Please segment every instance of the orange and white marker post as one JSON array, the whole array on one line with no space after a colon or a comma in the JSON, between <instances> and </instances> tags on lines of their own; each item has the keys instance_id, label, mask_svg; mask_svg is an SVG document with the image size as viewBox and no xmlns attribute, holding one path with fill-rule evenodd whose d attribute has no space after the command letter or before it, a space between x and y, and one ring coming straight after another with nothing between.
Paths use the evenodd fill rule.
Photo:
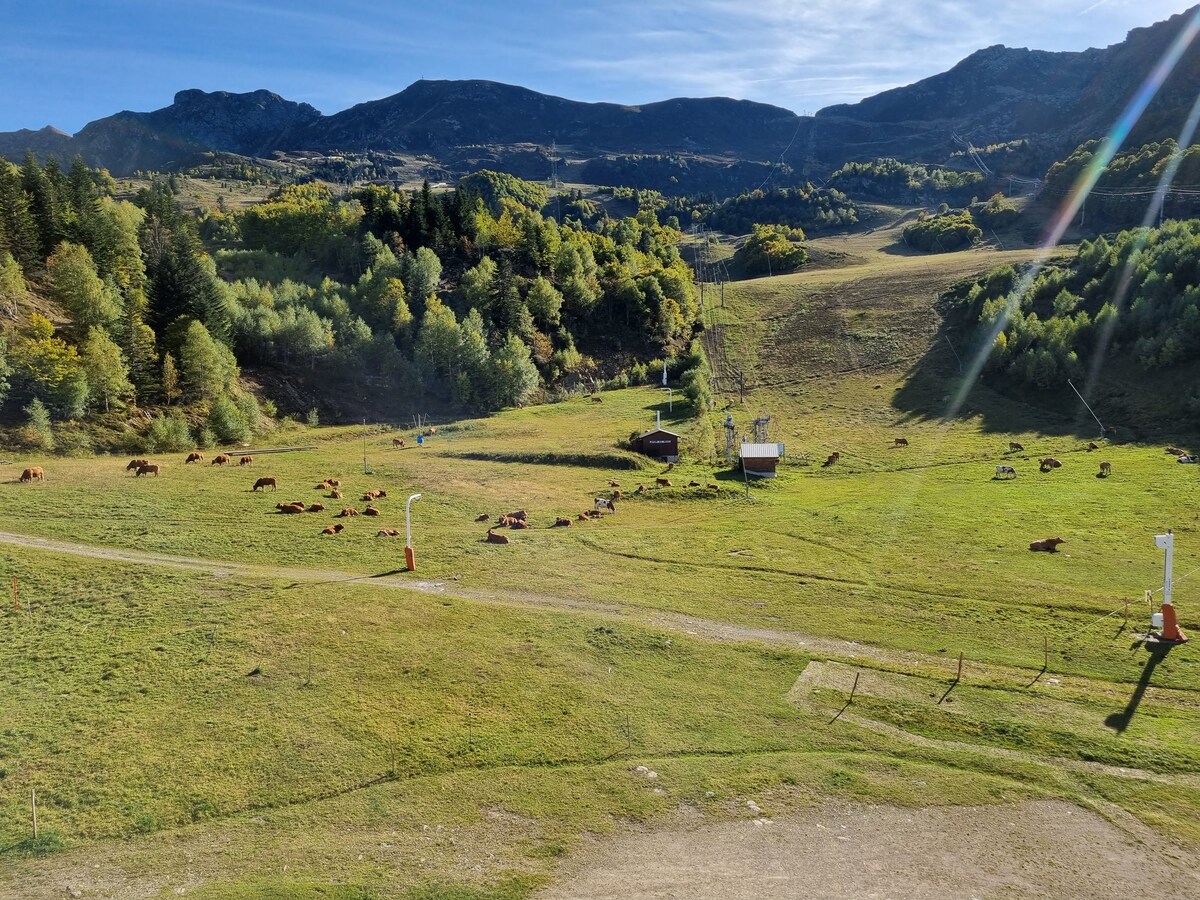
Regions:
<instances>
[{"instance_id":1,"label":"orange and white marker post","mask_svg":"<svg viewBox=\"0 0 1200 900\"><path fill-rule=\"evenodd\" d=\"M410 512L412 503L416 500L420 499L422 495L419 492L410 496L406 503L406 544L405 548L406 566L408 571L415 571L415 553L412 545Z\"/></svg>"},{"instance_id":2,"label":"orange and white marker post","mask_svg":"<svg viewBox=\"0 0 1200 900\"><path fill-rule=\"evenodd\" d=\"M1172 602L1172 577L1174 538L1172 530L1164 534L1156 535L1155 540L1157 547L1165 550L1163 599L1161 614L1161 623L1160 640L1181 643L1188 641L1187 636L1178 625L1176 612Z\"/></svg>"}]
</instances>

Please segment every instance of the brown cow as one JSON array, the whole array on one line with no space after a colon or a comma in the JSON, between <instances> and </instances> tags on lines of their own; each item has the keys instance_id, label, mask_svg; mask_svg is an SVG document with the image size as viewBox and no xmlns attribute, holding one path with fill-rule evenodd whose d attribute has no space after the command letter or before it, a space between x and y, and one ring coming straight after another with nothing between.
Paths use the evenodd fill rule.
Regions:
<instances>
[{"instance_id":1,"label":"brown cow","mask_svg":"<svg viewBox=\"0 0 1200 900\"><path fill-rule=\"evenodd\" d=\"M1018 442L1009 442L1009 452L1023 452L1025 448L1024 448L1022 444Z\"/></svg>"},{"instance_id":2,"label":"brown cow","mask_svg":"<svg viewBox=\"0 0 1200 900\"><path fill-rule=\"evenodd\" d=\"M669 463L665 471L668 472L672 472L675 467L675 463Z\"/></svg>"},{"instance_id":3,"label":"brown cow","mask_svg":"<svg viewBox=\"0 0 1200 900\"><path fill-rule=\"evenodd\" d=\"M829 467L840 461L840 452L835 451L829 455L823 465L823 467Z\"/></svg>"},{"instance_id":4,"label":"brown cow","mask_svg":"<svg viewBox=\"0 0 1200 900\"><path fill-rule=\"evenodd\" d=\"M397 537L402 536L398 529L383 529L377 532L377 537Z\"/></svg>"},{"instance_id":5,"label":"brown cow","mask_svg":"<svg viewBox=\"0 0 1200 900\"><path fill-rule=\"evenodd\" d=\"M1177 447L1169 447L1164 451L1167 453L1176 456L1180 456L1187 455L1187 451L1184 450Z\"/></svg>"},{"instance_id":6,"label":"brown cow","mask_svg":"<svg viewBox=\"0 0 1200 900\"><path fill-rule=\"evenodd\" d=\"M147 464L142 466L139 466L135 473L135 476L140 476L144 474L153 474L156 478L159 474L160 466L156 464Z\"/></svg>"},{"instance_id":7,"label":"brown cow","mask_svg":"<svg viewBox=\"0 0 1200 900\"><path fill-rule=\"evenodd\" d=\"M524 529L529 527L528 522L522 519L515 519L510 521L510 527L513 529Z\"/></svg>"},{"instance_id":8,"label":"brown cow","mask_svg":"<svg viewBox=\"0 0 1200 900\"><path fill-rule=\"evenodd\" d=\"M898 437L894 439L894 447L906 447L910 445L907 439L903 437Z\"/></svg>"},{"instance_id":9,"label":"brown cow","mask_svg":"<svg viewBox=\"0 0 1200 900\"><path fill-rule=\"evenodd\" d=\"M701 487L702 485L700 482L693 480L687 484L687 487Z\"/></svg>"},{"instance_id":10,"label":"brown cow","mask_svg":"<svg viewBox=\"0 0 1200 900\"><path fill-rule=\"evenodd\" d=\"M490 529L488 529L485 541L489 543L502 544L509 544L510 540L508 536L500 534L496 534Z\"/></svg>"},{"instance_id":11,"label":"brown cow","mask_svg":"<svg viewBox=\"0 0 1200 900\"><path fill-rule=\"evenodd\" d=\"M42 467L30 467L23 470L19 479L20 482L31 482L35 480L45 480L44 471Z\"/></svg>"},{"instance_id":12,"label":"brown cow","mask_svg":"<svg viewBox=\"0 0 1200 900\"><path fill-rule=\"evenodd\" d=\"M354 508L344 508L335 518L343 518L347 517L358 516L359 514L358 510Z\"/></svg>"},{"instance_id":13,"label":"brown cow","mask_svg":"<svg viewBox=\"0 0 1200 900\"><path fill-rule=\"evenodd\" d=\"M555 523L552 527L570 527L572 523L571 519L567 517L556 517Z\"/></svg>"},{"instance_id":14,"label":"brown cow","mask_svg":"<svg viewBox=\"0 0 1200 900\"><path fill-rule=\"evenodd\" d=\"M210 465L219 465L223 466L229 462L230 462L231 458L229 454L221 453L214 457L211 461Z\"/></svg>"},{"instance_id":15,"label":"brown cow","mask_svg":"<svg viewBox=\"0 0 1200 900\"><path fill-rule=\"evenodd\" d=\"M526 510L523 509L507 514L509 519L521 520L523 521L527 519L527 515Z\"/></svg>"},{"instance_id":16,"label":"brown cow","mask_svg":"<svg viewBox=\"0 0 1200 900\"><path fill-rule=\"evenodd\" d=\"M282 514L298 514L306 512L306 505L301 501L294 501L289 503L279 503L276 507L278 512Z\"/></svg>"},{"instance_id":17,"label":"brown cow","mask_svg":"<svg viewBox=\"0 0 1200 900\"><path fill-rule=\"evenodd\" d=\"M364 501L372 501L378 498L379 492L375 490L371 490L362 495L361 499Z\"/></svg>"},{"instance_id":18,"label":"brown cow","mask_svg":"<svg viewBox=\"0 0 1200 900\"><path fill-rule=\"evenodd\" d=\"M1110 462L1105 461L1100 463L1100 470L1099 475L1102 477L1109 477L1112 473L1112 468Z\"/></svg>"},{"instance_id":19,"label":"brown cow","mask_svg":"<svg viewBox=\"0 0 1200 900\"><path fill-rule=\"evenodd\" d=\"M204 460L204 454L198 451L190 452L185 460L185 463L199 462Z\"/></svg>"},{"instance_id":20,"label":"brown cow","mask_svg":"<svg viewBox=\"0 0 1200 900\"><path fill-rule=\"evenodd\" d=\"M590 398L592 403L599 403L604 402L602 398L598 396L593 396Z\"/></svg>"},{"instance_id":21,"label":"brown cow","mask_svg":"<svg viewBox=\"0 0 1200 900\"><path fill-rule=\"evenodd\" d=\"M325 508L322 504L318 503L313 503L308 506L307 511L311 513L316 512L321 512L325 510Z\"/></svg>"},{"instance_id":22,"label":"brown cow","mask_svg":"<svg viewBox=\"0 0 1200 900\"><path fill-rule=\"evenodd\" d=\"M328 497L331 499L342 499L343 495L341 491L334 489L330 491Z\"/></svg>"},{"instance_id":23,"label":"brown cow","mask_svg":"<svg viewBox=\"0 0 1200 900\"><path fill-rule=\"evenodd\" d=\"M620 483L614 480L609 480L608 485L613 488L620 488Z\"/></svg>"},{"instance_id":24,"label":"brown cow","mask_svg":"<svg viewBox=\"0 0 1200 900\"><path fill-rule=\"evenodd\" d=\"M489 520L490 516L486 513L482 513L474 519L476 523L485 522Z\"/></svg>"},{"instance_id":25,"label":"brown cow","mask_svg":"<svg viewBox=\"0 0 1200 900\"><path fill-rule=\"evenodd\" d=\"M644 483L639 483L634 493L639 494L646 492L647 489Z\"/></svg>"},{"instance_id":26,"label":"brown cow","mask_svg":"<svg viewBox=\"0 0 1200 900\"><path fill-rule=\"evenodd\" d=\"M252 491L256 491L260 488L265 488L267 486L271 486L273 490L277 490L277 482L275 476L259 477L252 487Z\"/></svg>"},{"instance_id":27,"label":"brown cow","mask_svg":"<svg viewBox=\"0 0 1200 900\"><path fill-rule=\"evenodd\" d=\"M1034 551L1057 552L1057 547L1066 541L1060 538L1049 538L1047 539L1032 542L1029 546L1030 551Z\"/></svg>"},{"instance_id":28,"label":"brown cow","mask_svg":"<svg viewBox=\"0 0 1200 900\"><path fill-rule=\"evenodd\" d=\"M392 442L393 448L405 448L405 443L404 439L394 438Z\"/></svg>"},{"instance_id":29,"label":"brown cow","mask_svg":"<svg viewBox=\"0 0 1200 900\"><path fill-rule=\"evenodd\" d=\"M621 500L622 494L620 489L614 489L611 499L613 502Z\"/></svg>"},{"instance_id":30,"label":"brown cow","mask_svg":"<svg viewBox=\"0 0 1200 900\"><path fill-rule=\"evenodd\" d=\"M586 513L582 513L577 516L577 521L590 521L590 516Z\"/></svg>"},{"instance_id":31,"label":"brown cow","mask_svg":"<svg viewBox=\"0 0 1200 900\"><path fill-rule=\"evenodd\" d=\"M1040 468L1042 472L1047 472L1053 469L1059 468L1063 465L1058 459L1051 457L1047 457L1040 460Z\"/></svg>"},{"instance_id":32,"label":"brown cow","mask_svg":"<svg viewBox=\"0 0 1200 900\"><path fill-rule=\"evenodd\" d=\"M241 466L249 465L253 463L253 456L247 455L240 457L239 464Z\"/></svg>"},{"instance_id":33,"label":"brown cow","mask_svg":"<svg viewBox=\"0 0 1200 900\"><path fill-rule=\"evenodd\" d=\"M1095 442L1089 442L1086 449L1089 452L1099 449L1099 445Z\"/></svg>"},{"instance_id":34,"label":"brown cow","mask_svg":"<svg viewBox=\"0 0 1200 900\"><path fill-rule=\"evenodd\" d=\"M340 523L336 523L325 528L321 533L323 535L335 535L341 532L345 526Z\"/></svg>"},{"instance_id":35,"label":"brown cow","mask_svg":"<svg viewBox=\"0 0 1200 900\"><path fill-rule=\"evenodd\" d=\"M368 516L377 516L381 514L379 510L370 505L369 505L362 510L362 514Z\"/></svg>"},{"instance_id":36,"label":"brown cow","mask_svg":"<svg viewBox=\"0 0 1200 900\"><path fill-rule=\"evenodd\" d=\"M669 478L663 477L656 477L656 485L662 487L671 487L672 483Z\"/></svg>"},{"instance_id":37,"label":"brown cow","mask_svg":"<svg viewBox=\"0 0 1200 900\"><path fill-rule=\"evenodd\" d=\"M149 464L149 459L133 459L126 465L126 472L134 470L140 467Z\"/></svg>"},{"instance_id":38,"label":"brown cow","mask_svg":"<svg viewBox=\"0 0 1200 900\"><path fill-rule=\"evenodd\" d=\"M323 481L314 487L315 490L332 490L332 485L327 481Z\"/></svg>"},{"instance_id":39,"label":"brown cow","mask_svg":"<svg viewBox=\"0 0 1200 900\"><path fill-rule=\"evenodd\" d=\"M327 484L332 488L340 488L341 483L339 480L330 478L326 480Z\"/></svg>"},{"instance_id":40,"label":"brown cow","mask_svg":"<svg viewBox=\"0 0 1200 900\"><path fill-rule=\"evenodd\" d=\"M708 485L707 483L707 488L711 490L717 490L719 489L719 485L715 483L709 483Z\"/></svg>"}]
</instances>

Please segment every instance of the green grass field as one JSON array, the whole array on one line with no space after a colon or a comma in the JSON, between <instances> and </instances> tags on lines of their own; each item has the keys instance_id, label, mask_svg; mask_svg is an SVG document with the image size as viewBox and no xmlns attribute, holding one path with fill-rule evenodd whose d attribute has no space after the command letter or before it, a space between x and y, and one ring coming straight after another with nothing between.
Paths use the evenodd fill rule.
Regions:
<instances>
[{"instance_id":1,"label":"green grass field","mask_svg":"<svg viewBox=\"0 0 1200 900\"><path fill-rule=\"evenodd\" d=\"M652 427L656 412L689 443L695 423L684 403L667 410L662 391L638 388L445 425L419 449L407 433L355 427L273 435L269 442L317 449L258 457L249 469L191 465L170 456L159 479L125 474L125 459L7 457L0 492L4 587L16 579L20 610L7 597L0 618L0 894L60 897L63 883L86 882L93 896L310 897L524 897L553 874L556 863L585 839L699 810L712 819L743 816L749 796L779 812L834 796L911 805L1003 802L1028 797L1063 797L1105 811L1123 809L1187 842L1200 841L1200 673L1189 645L1157 658L1134 639L1150 618L1143 592L1162 584L1155 532L1176 531L1176 596L1185 629L1196 626L1200 468L1180 465L1157 446L1109 445L1087 453L1087 437L1042 409L977 391L960 419L945 424L934 414L953 384L926 374L916 395L912 362L928 355L936 287L1027 251L975 252L928 259L889 253L886 231L819 244L826 268L732 285L716 310L726 366L756 373L746 400L730 409L740 427L763 412L788 450L777 480L749 485L723 463L723 447L701 447L671 472L672 488L652 487L664 468L618 450L631 431ZM320 536L333 513L373 487L388 490L378 518L350 518L342 535ZM528 509L533 527L489 545L475 516ZM404 498L420 491L412 519L419 571L404 573L403 539L374 537L379 528L404 528ZM610 493L614 479L626 496L604 520L549 528ZM327 505L324 513L279 516L273 505L293 498ZM1028 542L1053 535L1067 540L1057 555L1029 553ZM29 790L37 789L42 842L29 840ZM313 486L326 477L341 479L346 500L328 500ZM17 484L21 467L45 465L46 483ZM279 492L250 492L255 477L276 475ZM1065 466L1042 475L1036 458L1052 453ZM855 672L867 676L843 716L831 722L848 701ZM999 463L1016 467L1016 480L993 480ZM1100 460L1112 462L1112 478L1096 478ZM962 652L964 677L948 694Z\"/></svg>"}]
</instances>

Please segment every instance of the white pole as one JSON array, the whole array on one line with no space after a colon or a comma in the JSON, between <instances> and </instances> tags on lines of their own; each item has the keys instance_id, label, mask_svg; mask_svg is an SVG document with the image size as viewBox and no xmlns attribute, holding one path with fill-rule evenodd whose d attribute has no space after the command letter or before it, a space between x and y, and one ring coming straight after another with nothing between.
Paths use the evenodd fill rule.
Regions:
<instances>
[{"instance_id":1,"label":"white pole","mask_svg":"<svg viewBox=\"0 0 1200 900\"><path fill-rule=\"evenodd\" d=\"M665 388L668 380L667 369L667 365L664 359L663 366L662 383Z\"/></svg>"},{"instance_id":2,"label":"white pole","mask_svg":"<svg viewBox=\"0 0 1200 900\"><path fill-rule=\"evenodd\" d=\"M667 387L669 395L669 412L673 412L673 388Z\"/></svg>"},{"instance_id":3,"label":"white pole","mask_svg":"<svg viewBox=\"0 0 1200 900\"><path fill-rule=\"evenodd\" d=\"M411 504L422 497L422 494L418 493L410 496L406 503L406 547L412 547L410 515Z\"/></svg>"},{"instance_id":4,"label":"white pole","mask_svg":"<svg viewBox=\"0 0 1200 900\"><path fill-rule=\"evenodd\" d=\"M1164 534L1156 535L1155 542L1157 547L1165 550L1164 575L1164 604L1170 605L1172 601L1172 587L1173 551L1174 538L1171 530Z\"/></svg>"}]
</instances>

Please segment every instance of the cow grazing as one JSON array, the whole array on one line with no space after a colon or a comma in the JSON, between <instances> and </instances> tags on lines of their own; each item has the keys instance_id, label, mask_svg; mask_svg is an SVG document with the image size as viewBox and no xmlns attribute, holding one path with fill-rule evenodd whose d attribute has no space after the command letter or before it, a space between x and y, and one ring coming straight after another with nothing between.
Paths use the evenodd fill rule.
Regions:
<instances>
[{"instance_id":1,"label":"cow grazing","mask_svg":"<svg viewBox=\"0 0 1200 900\"><path fill-rule=\"evenodd\" d=\"M509 544L510 540L507 535L497 534L492 531L492 529L488 529L486 536L485 541L489 543L500 544Z\"/></svg>"},{"instance_id":2,"label":"cow grazing","mask_svg":"<svg viewBox=\"0 0 1200 900\"><path fill-rule=\"evenodd\" d=\"M475 522L479 523L488 521L490 517L488 513L483 513L475 518Z\"/></svg>"},{"instance_id":3,"label":"cow grazing","mask_svg":"<svg viewBox=\"0 0 1200 900\"><path fill-rule=\"evenodd\" d=\"M1066 541L1060 538L1049 538L1032 542L1029 546L1030 551L1043 551L1052 553L1057 552L1057 547Z\"/></svg>"},{"instance_id":4,"label":"cow grazing","mask_svg":"<svg viewBox=\"0 0 1200 900\"><path fill-rule=\"evenodd\" d=\"M405 443L404 439L394 438L392 441L393 448L405 448Z\"/></svg>"},{"instance_id":5,"label":"cow grazing","mask_svg":"<svg viewBox=\"0 0 1200 900\"><path fill-rule=\"evenodd\" d=\"M1112 473L1112 467L1110 462L1105 461L1100 463L1099 477L1109 477Z\"/></svg>"},{"instance_id":6,"label":"cow grazing","mask_svg":"<svg viewBox=\"0 0 1200 900\"><path fill-rule=\"evenodd\" d=\"M997 465L995 468L995 474L994 478L998 479L1008 477L1013 478L1017 477L1017 473L1014 467L1006 465Z\"/></svg>"},{"instance_id":7,"label":"cow grazing","mask_svg":"<svg viewBox=\"0 0 1200 900\"><path fill-rule=\"evenodd\" d=\"M334 489L327 495L331 499L342 499L343 495L341 491Z\"/></svg>"},{"instance_id":8,"label":"cow grazing","mask_svg":"<svg viewBox=\"0 0 1200 900\"><path fill-rule=\"evenodd\" d=\"M1040 468L1042 472L1047 472L1053 469L1061 468L1062 464L1058 459L1051 457L1047 457L1040 460Z\"/></svg>"},{"instance_id":9,"label":"cow grazing","mask_svg":"<svg viewBox=\"0 0 1200 900\"><path fill-rule=\"evenodd\" d=\"M30 467L23 470L19 478L19 482L31 483L35 480L45 480L45 475L42 467Z\"/></svg>"},{"instance_id":10,"label":"cow grazing","mask_svg":"<svg viewBox=\"0 0 1200 900\"><path fill-rule=\"evenodd\" d=\"M641 494L646 492L647 489L644 483L639 483L637 487L634 492L636 494Z\"/></svg>"},{"instance_id":11,"label":"cow grazing","mask_svg":"<svg viewBox=\"0 0 1200 900\"><path fill-rule=\"evenodd\" d=\"M573 524L569 517L556 517L556 522L550 527L569 527Z\"/></svg>"},{"instance_id":12,"label":"cow grazing","mask_svg":"<svg viewBox=\"0 0 1200 900\"><path fill-rule=\"evenodd\" d=\"M344 508L334 517L339 518L345 518L359 515L359 511L354 508Z\"/></svg>"},{"instance_id":13,"label":"cow grazing","mask_svg":"<svg viewBox=\"0 0 1200 900\"><path fill-rule=\"evenodd\" d=\"M621 500L622 494L620 489L613 489L611 500L614 502Z\"/></svg>"},{"instance_id":14,"label":"cow grazing","mask_svg":"<svg viewBox=\"0 0 1200 900\"><path fill-rule=\"evenodd\" d=\"M272 487L272 491L277 490L277 482L275 476L266 476L257 479L252 488L252 492L268 486Z\"/></svg>"},{"instance_id":15,"label":"cow grazing","mask_svg":"<svg viewBox=\"0 0 1200 900\"><path fill-rule=\"evenodd\" d=\"M609 480L608 485L613 488L620 488L620 483L614 480Z\"/></svg>"},{"instance_id":16,"label":"cow grazing","mask_svg":"<svg viewBox=\"0 0 1200 900\"><path fill-rule=\"evenodd\" d=\"M148 459L133 459L126 465L126 471L133 471L142 466L150 464Z\"/></svg>"},{"instance_id":17,"label":"cow grazing","mask_svg":"<svg viewBox=\"0 0 1200 900\"><path fill-rule=\"evenodd\" d=\"M239 465L242 466L249 465L253 463L253 456L245 455L239 458Z\"/></svg>"},{"instance_id":18,"label":"cow grazing","mask_svg":"<svg viewBox=\"0 0 1200 900\"><path fill-rule=\"evenodd\" d=\"M135 476L141 476L145 474L153 474L156 478L159 474L160 466L156 464L145 464L147 465L139 466L135 473Z\"/></svg>"},{"instance_id":19,"label":"cow grazing","mask_svg":"<svg viewBox=\"0 0 1200 900\"><path fill-rule=\"evenodd\" d=\"M219 465L223 466L229 462L230 462L231 458L229 454L221 453L214 457L211 461L210 465Z\"/></svg>"},{"instance_id":20,"label":"cow grazing","mask_svg":"<svg viewBox=\"0 0 1200 900\"><path fill-rule=\"evenodd\" d=\"M660 487L671 487L672 483L669 478L661 477L656 477L656 485Z\"/></svg>"},{"instance_id":21,"label":"cow grazing","mask_svg":"<svg viewBox=\"0 0 1200 900\"><path fill-rule=\"evenodd\" d=\"M341 523L337 523L332 525L331 525L322 530L321 535L335 535L341 532L345 526Z\"/></svg>"},{"instance_id":22,"label":"cow grazing","mask_svg":"<svg viewBox=\"0 0 1200 900\"><path fill-rule=\"evenodd\" d=\"M1015 442L1009 442L1009 452L1023 452L1025 448L1021 443Z\"/></svg>"},{"instance_id":23,"label":"cow grazing","mask_svg":"<svg viewBox=\"0 0 1200 900\"><path fill-rule=\"evenodd\" d=\"M823 467L829 467L840 461L840 452L835 451L829 455L823 465Z\"/></svg>"},{"instance_id":24,"label":"cow grazing","mask_svg":"<svg viewBox=\"0 0 1200 900\"><path fill-rule=\"evenodd\" d=\"M1169 447L1164 451L1167 453L1173 455L1177 457L1187 455L1187 451L1176 447Z\"/></svg>"},{"instance_id":25,"label":"cow grazing","mask_svg":"<svg viewBox=\"0 0 1200 900\"><path fill-rule=\"evenodd\" d=\"M701 483L695 480L693 480L688 482L687 487L701 487L702 485Z\"/></svg>"},{"instance_id":26,"label":"cow grazing","mask_svg":"<svg viewBox=\"0 0 1200 900\"><path fill-rule=\"evenodd\" d=\"M894 439L894 447L908 447L909 443L907 439L903 437L898 437Z\"/></svg>"},{"instance_id":27,"label":"cow grazing","mask_svg":"<svg viewBox=\"0 0 1200 900\"><path fill-rule=\"evenodd\" d=\"M190 452L185 460L185 463L200 462L204 460L204 454L198 451Z\"/></svg>"},{"instance_id":28,"label":"cow grazing","mask_svg":"<svg viewBox=\"0 0 1200 900\"><path fill-rule=\"evenodd\" d=\"M307 507L307 511L311 513L320 512L325 510L324 504L316 503L312 503Z\"/></svg>"},{"instance_id":29,"label":"cow grazing","mask_svg":"<svg viewBox=\"0 0 1200 900\"><path fill-rule=\"evenodd\" d=\"M363 515L370 516L377 516L381 514L379 510L370 505L367 505L362 512Z\"/></svg>"}]
</instances>

